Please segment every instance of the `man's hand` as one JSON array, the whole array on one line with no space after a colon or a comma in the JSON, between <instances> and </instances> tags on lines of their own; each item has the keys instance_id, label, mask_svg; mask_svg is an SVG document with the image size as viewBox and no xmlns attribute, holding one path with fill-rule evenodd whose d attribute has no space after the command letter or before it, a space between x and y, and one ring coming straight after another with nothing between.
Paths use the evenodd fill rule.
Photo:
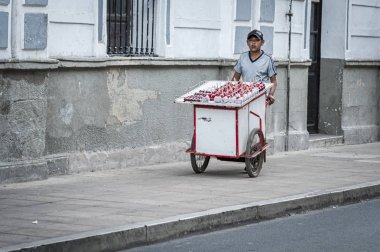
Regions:
<instances>
[{"instance_id":1,"label":"man's hand","mask_svg":"<svg viewBox=\"0 0 380 252\"><path fill-rule=\"evenodd\" d=\"M266 103L269 105L272 105L275 101L275 99L273 95L268 95L266 99Z\"/></svg>"},{"instance_id":2,"label":"man's hand","mask_svg":"<svg viewBox=\"0 0 380 252\"><path fill-rule=\"evenodd\" d=\"M231 80L232 81L239 81L241 76L241 74L235 71L233 76Z\"/></svg>"}]
</instances>

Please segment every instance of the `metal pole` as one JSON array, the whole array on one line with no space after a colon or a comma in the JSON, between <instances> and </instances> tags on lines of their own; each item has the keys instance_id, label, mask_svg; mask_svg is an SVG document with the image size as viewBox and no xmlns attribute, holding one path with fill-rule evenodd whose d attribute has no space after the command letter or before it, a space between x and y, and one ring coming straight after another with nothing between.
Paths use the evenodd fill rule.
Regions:
<instances>
[{"instance_id":1,"label":"metal pole","mask_svg":"<svg viewBox=\"0 0 380 252\"><path fill-rule=\"evenodd\" d=\"M110 35L111 35L111 1L109 0L107 2L107 11L108 15L107 16L108 25L107 38L108 36L107 43L107 49L109 54L113 53L112 52L111 45L111 39L112 39Z\"/></svg>"},{"instance_id":2,"label":"metal pole","mask_svg":"<svg viewBox=\"0 0 380 252\"><path fill-rule=\"evenodd\" d=\"M133 5L134 0L131 0L130 13L130 29L129 27L130 31L130 46L129 55L132 55L133 53L133 37L134 21L133 23L134 17L133 18L134 12L134 3Z\"/></svg>"},{"instance_id":3,"label":"metal pole","mask_svg":"<svg viewBox=\"0 0 380 252\"><path fill-rule=\"evenodd\" d=\"M153 55L154 49L154 25L155 13L154 9L155 5L155 1L153 0L152 1L152 23L151 28L152 26L151 41L151 50L150 54Z\"/></svg>"},{"instance_id":4,"label":"metal pole","mask_svg":"<svg viewBox=\"0 0 380 252\"><path fill-rule=\"evenodd\" d=\"M139 24L139 1L136 1L136 36L135 40L136 38L135 45L136 45L135 48L135 54L139 54L138 42Z\"/></svg>"},{"instance_id":5,"label":"metal pole","mask_svg":"<svg viewBox=\"0 0 380 252\"><path fill-rule=\"evenodd\" d=\"M140 53L141 55L144 54L144 47L143 49L144 43L143 39L144 37L144 1L146 0L142 0L142 6L141 10L142 14L141 23L141 46L140 51L141 49Z\"/></svg>"},{"instance_id":6,"label":"metal pole","mask_svg":"<svg viewBox=\"0 0 380 252\"><path fill-rule=\"evenodd\" d=\"M288 151L289 149L289 115L290 107L289 109L290 97L290 75L291 55L291 41L292 25L291 27L293 14L292 11L292 0L290 0L289 5L289 12L285 14L288 16L289 20L289 25L288 44L288 55L287 74L287 79L286 98L286 127L285 146L285 151Z\"/></svg>"},{"instance_id":7,"label":"metal pole","mask_svg":"<svg viewBox=\"0 0 380 252\"><path fill-rule=\"evenodd\" d=\"M122 19L123 15L122 14L123 7L122 9L123 3L123 1L120 1L120 5L119 8L120 6L119 15L120 15L119 20L119 54L122 54L123 50L122 41L123 36L122 25L123 24Z\"/></svg>"},{"instance_id":8,"label":"metal pole","mask_svg":"<svg viewBox=\"0 0 380 252\"><path fill-rule=\"evenodd\" d=\"M117 16L116 12L117 14L116 7L116 0L114 0L113 3L114 18L113 22L114 32L114 42L113 40L114 44L113 46L114 48L114 52L112 53L117 53L117 36L116 38L117 31L116 33L117 29Z\"/></svg>"},{"instance_id":9,"label":"metal pole","mask_svg":"<svg viewBox=\"0 0 380 252\"><path fill-rule=\"evenodd\" d=\"M149 36L149 13L151 8L149 7L151 2L150 0L147 0L147 11L146 28L146 42L145 55L148 55L149 50L148 48L149 44L148 46L149 38L148 40Z\"/></svg>"},{"instance_id":10,"label":"metal pole","mask_svg":"<svg viewBox=\"0 0 380 252\"><path fill-rule=\"evenodd\" d=\"M125 1L125 9L124 7L125 15L125 22L123 30L124 34L124 50L123 54L126 55L128 54L129 50L129 34L130 34L128 29L129 23L128 25L129 19L128 7L129 1Z\"/></svg>"}]
</instances>

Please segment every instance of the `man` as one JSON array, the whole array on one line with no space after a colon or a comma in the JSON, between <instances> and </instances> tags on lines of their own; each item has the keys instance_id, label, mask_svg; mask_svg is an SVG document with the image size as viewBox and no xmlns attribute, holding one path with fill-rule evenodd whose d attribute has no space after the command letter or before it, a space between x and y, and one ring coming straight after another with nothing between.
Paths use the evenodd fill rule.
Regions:
<instances>
[{"instance_id":1,"label":"man","mask_svg":"<svg viewBox=\"0 0 380 252\"><path fill-rule=\"evenodd\" d=\"M272 58L261 50L261 48L265 42L261 31L255 29L248 33L247 38L247 44L250 50L241 54L239 59L234 68L234 74L232 80L235 81L239 81L242 76L243 81L249 82L253 81L254 82L269 82L273 83L273 84L267 97L269 100L269 104L273 104L275 100L274 95L276 89L277 83L277 79L276 77L277 73Z\"/></svg>"}]
</instances>

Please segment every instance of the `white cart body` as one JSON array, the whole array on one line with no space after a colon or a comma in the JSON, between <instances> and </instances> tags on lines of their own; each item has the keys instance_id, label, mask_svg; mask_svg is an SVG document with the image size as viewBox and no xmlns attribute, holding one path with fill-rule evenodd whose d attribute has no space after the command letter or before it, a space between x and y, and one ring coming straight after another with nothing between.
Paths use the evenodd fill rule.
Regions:
<instances>
[{"instance_id":1,"label":"white cart body","mask_svg":"<svg viewBox=\"0 0 380 252\"><path fill-rule=\"evenodd\" d=\"M239 158L245 154L247 142L250 132L254 129L260 129L265 137L266 105L266 93L272 85L268 84L266 88L256 96L249 100L241 104L225 103L227 104L210 102L209 103L193 102L194 116L194 144L192 152L199 155L211 156L225 158ZM215 82L209 82L186 94L177 99L176 102L181 103L190 103L183 101L183 98L206 86L215 84Z\"/></svg>"}]
</instances>

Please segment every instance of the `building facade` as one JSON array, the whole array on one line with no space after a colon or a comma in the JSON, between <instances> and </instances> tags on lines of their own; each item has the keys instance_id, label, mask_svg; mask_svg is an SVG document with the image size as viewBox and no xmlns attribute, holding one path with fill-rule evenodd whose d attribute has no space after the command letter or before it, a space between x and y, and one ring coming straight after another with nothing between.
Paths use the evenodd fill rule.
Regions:
<instances>
[{"instance_id":1,"label":"building facade","mask_svg":"<svg viewBox=\"0 0 380 252\"><path fill-rule=\"evenodd\" d=\"M380 6L377 0L292 0L175 0L80 0L0 0L0 183L23 181L72 172L130 167L183 160L189 157L183 152L189 145L192 133L192 106L173 104L174 99L205 80L227 80L231 78L234 65L241 52L246 51L246 34L255 28L263 31L265 40L264 51L272 55L277 66L278 76L277 100L269 111L267 123L267 139L271 146L271 153L309 148L311 136L315 133L333 135L342 142L352 144L379 141L380 103L380 18Z\"/></svg>"}]
</instances>

